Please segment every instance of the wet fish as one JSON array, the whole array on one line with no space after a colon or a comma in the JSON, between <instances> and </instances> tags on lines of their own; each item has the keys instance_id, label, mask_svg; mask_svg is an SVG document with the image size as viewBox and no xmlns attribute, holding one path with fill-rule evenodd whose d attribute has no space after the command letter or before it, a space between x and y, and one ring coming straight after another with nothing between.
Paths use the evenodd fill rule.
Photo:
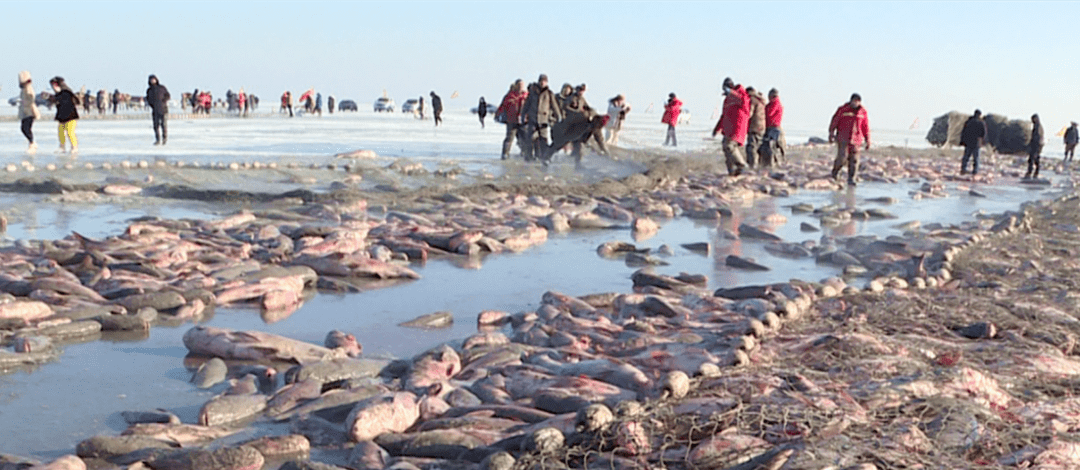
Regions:
<instances>
[{"instance_id":1,"label":"wet fish","mask_svg":"<svg viewBox=\"0 0 1080 470\"><path fill-rule=\"evenodd\" d=\"M228 368L225 362L216 356L199 366L192 378L192 381L196 387L203 389L209 388L226 380Z\"/></svg>"},{"instance_id":2,"label":"wet fish","mask_svg":"<svg viewBox=\"0 0 1080 470\"><path fill-rule=\"evenodd\" d=\"M428 314L422 315L406 322L399 323L399 326L414 328L431 328L433 329L450 327L453 323L453 313L445 311L441 311Z\"/></svg>"},{"instance_id":3,"label":"wet fish","mask_svg":"<svg viewBox=\"0 0 1080 470\"><path fill-rule=\"evenodd\" d=\"M288 410L274 414L270 417L278 421L290 419L295 416L306 416L317 411L337 409L345 406L345 413L349 413L356 403L374 396L382 395L388 392L387 387L380 385L367 386L349 389L332 389L322 394L315 399Z\"/></svg>"},{"instance_id":4,"label":"wet fish","mask_svg":"<svg viewBox=\"0 0 1080 470\"><path fill-rule=\"evenodd\" d=\"M164 410L156 410L154 411L122 411L121 415L125 421L130 425L149 423L157 423L180 424L180 419L174 414Z\"/></svg>"},{"instance_id":5,"label":"wet fish","mask_svg":"<svg viewBox=\"0 0 1080 470\"><path fill-rule=\"evenodd\" d=\"M27 321L32 321L44 318L53 315L53 310L48 304L38 301L25 301L17 300L12 302L0 303L0 319L21 319Z\"/></svg>"},{"instance_id":6,"label":"wet fish","mask_svg":"<svg viewBox=\"0 0 1080 470\"><path fill-rule=\"evenodd\" d=\"M768 271L770 268L756 262L749 258L746 258L734 255L728 255L725 259L725 264L733 268L760 271Z\"/></svg>"},{"instance_id":7,"label":"wet fish","mask_svg":"<svg viewBox=\"0 0 1080 470\"><path fill-rule=\"evenodd\" d=\"M197 444L206 443L238 433L241 429L218 426L212 426L185 424L180 423L178 419L177 422L159 423L134 423L122 432L122 436L142 436L157 439L170 444L182 447L187 447Z\"/></svg>"},{"instance_id":8,"label":"wet fish","mask_svg":"<svg viewBox=\"0 0 1080 470\"><path fill-rule=\"evenodd\" d=\"M343 380L374 377L390 364L391 360L362 358L331 357L317 362L310 362L295 366L285 373L285 383L296 383L312 379L327 383Z\"/></svg>"},{"instance_id":9,"label":"wet fish","mask_svg":"<svg viewBox=\"0 0 1080 470\"><path fill-rule=\"evenodd\" d=\"M194 327L184 334L183 341L185 346L194 354L231 359L249 360L265 362L291 362L299 364L319 362L332 355L332 351L326 348L272 334L256 331L239 331L199 325Z\"/></svg>"},{"instance_id":10,"label":"wet fish","mask_svg":"<svg viewBox=\"0 0 1080 470\"><path fill-rule=\"evenodd\" d=\"M263 395L223 395L214 398L203 405L198 416L198 423L204 426L212 426L232 423L253 417L265 410L267 401Z\"/></svg>"},{"instance_id":11,"label":"wet fish","mask_svg":"<svg viewBox=\"0 0 1080 470\"><path fill-rule=\"evenodd\" d=\"M349 357L359 357L362 353L362 347L357 341L354 335L345 333L339 330L331 330L324 341L324 346L331 349L342 348Z\"/></svg>"},{"instance_id":12,"label":"wet fish","mask_svg":"<svg viewBox=\"0 0 1080 470\"><path fill-rule=\"evenodd\" d=\"M402 433L411 426L419 419L420 413L419 405L416 396L408 392L397 392L370 398L357 403L347 419L347 426L350 438L354 441L372 440L383 433L392 432Z\"/></svg>"}]
</instances>

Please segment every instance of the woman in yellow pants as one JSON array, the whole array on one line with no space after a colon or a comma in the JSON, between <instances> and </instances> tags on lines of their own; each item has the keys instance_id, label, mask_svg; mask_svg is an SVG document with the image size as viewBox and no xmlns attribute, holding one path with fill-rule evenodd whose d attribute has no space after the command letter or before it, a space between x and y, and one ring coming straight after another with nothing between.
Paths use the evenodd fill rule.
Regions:
<instances>
[{"instance_id":1,"label":"woman in yellow pants","mask_svg":"<svg viewBox=\"0 0 1080 470\"><path fill-rule=\"evenodd\" d=\"M74 154L78 152L78 144L75 132L78 116L77 110L79 103L79 99L67 85L62 77L57 76L49 81L55 93L52 100L56 108L56 115L55 119L59 122L58 131L58 135L60 143L59 152L63 154L66 150L65 136L71 141L71 153Z\"/></svg>"}]
</instances>

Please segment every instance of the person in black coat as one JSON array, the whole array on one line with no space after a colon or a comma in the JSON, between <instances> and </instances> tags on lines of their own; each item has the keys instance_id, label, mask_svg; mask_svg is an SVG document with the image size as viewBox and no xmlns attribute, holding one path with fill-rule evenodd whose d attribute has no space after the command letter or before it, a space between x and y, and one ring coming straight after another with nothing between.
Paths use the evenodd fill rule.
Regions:
<instances>
[{"instance_id":1,"label":"person in black coat","mask_svg":"<svg viewBox=\"0 0 1080 470\"><path fill-rule=\"evenodd\" d=\"M153 125L155 136L155 141L154 145L164 145L167 140L167 131L166 118L168 111L167 103L171 97L166 87L160 84L156 75L150 75L148 79L149 86L146 93L146 101L152 112Z\"/></svg>"},{"instance_id":2,"label":"person in black coat","mask_svg":"<svg viewBox=\"0 0 1080 470\"><path fill-rule=\"evenodd\" d=\"M484 122L487 112L487 104L484 98L480 97L477 110L478 112L480 122L483 130L485 126L485 122Z\"/></svg>"},{"instance_id":3,"label":"person in black coat","mask_svg":"<svg viewBox=\"0 0 1080 470\"><path fill-rule=\"evenodd\" d=\"M1078 143L1080 143L1080 131L1076 122L1071 122L1070 126L1066 131L1064 135L1065 152L1064 153L1064 161L1069 162L1073 160L1075 149Z\"/></svg>"},{"instance_id":4,"label":"person in black coat","mask_svg":"<svg viewBox=\"0 0 1080 470\"><path fill-rule=\"evenodd\" d=\"M58 135L60 143L59 153L64 153L66 144L65 137L71 142L71 154L78 153L78 143L75 131L76 125L79 118L78 109L80 97L73 92L62 77L56 76L50 80L50 84L54 91L54 95L51 100L56 110L55 120L58 121Z\"/></svg>"},{"instance_id":5,"label":"person in black coat","mask_svg":"<svg viewBox=\"0 0 1080 470\"><path fill-rule=\"evenodd\" d=\"M430 94L431 100L431 105L435 123L435 126L438 126L441 122L441 115L443 108L441 99L433 90Z\"/></svg>"},{"instance_id":6,"label":"person in black coat","mask_svg":"<svg viewBox=\"0 0 1080 470\"><path fill-rule=\"evenodd\" d=\"M1044 131L1038 114L1033 114L1031 118L1032 124L1031 137L1029 141L1029 150L1028 169L1023 179L1034 178L1038 178L1040 167L1041 151L1045 143Z\"/></svg>"},{"instance_id":7,"label":"person in black coat","mask_svg":"<svg viewBox=\"0 0 1080 470\"><path fill-rule=\"evenodd\" d=\"M965 149L962 159L961 170L960 175L966 174L969 160L973 162L971 174L976 175L978 171L979 161L979 152L987 134L987 127L985 122L982 118L981 111L977 109L972 116L965 123L961 133L960 140Z\"/></svg>"}]
</instances>

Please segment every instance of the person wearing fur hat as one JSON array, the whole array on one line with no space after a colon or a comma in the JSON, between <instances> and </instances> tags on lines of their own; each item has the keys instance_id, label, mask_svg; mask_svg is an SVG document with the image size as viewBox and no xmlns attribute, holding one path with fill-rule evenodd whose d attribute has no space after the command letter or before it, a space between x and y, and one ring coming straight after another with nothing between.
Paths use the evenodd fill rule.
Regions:
<instances>
[{"instance_id":1,"label":"person wearing fur hat","mask_svg":"<svg viewBox=\"0 0 1080 470\"><path fill-rule=\"evenodd\" d=\"M79 97L75 94L60 76L56 76L49 81L54 93L51 100L56 109L55 120L59 122L58 129L58 135L60 143L59 152L66 153L66 145L65 136L71 141L70 153L74 154L78 152L78 144L75 131L78 118Z\"/></svg>"},{"instance_id":2,"label":"person wearing fur hat","mask_svg":"<svg viewBox=\"0 0 1080 470\"><path fill-rule=\"evenodd\" d=\"M152 117L155 136L155 141L154 145L165 145L167 138L167 132L166 117L168 113L167 103L171 97L166 87L160 84L158 78L154 75L148 77L148 87L146 95L146 99L147 105L152 109Z\"/></svg>"},{"instance_id":3,"label":"person wearing fur hat","mask_svg":"<svg viewBox=\"0 0 1080 470\"><path fill-rule=\"evenodd\" d=\"M18 116L21 122L21 130L24 135L29 141L28 153L32 154L36 152L37 145L33 138L32 129L33 122L37 119L40 119L40 112L37 107L35 101L35 95L30 74L28 71L21 71L18 75L19 84L21 89Z\"/></svg>"}]
</instances>

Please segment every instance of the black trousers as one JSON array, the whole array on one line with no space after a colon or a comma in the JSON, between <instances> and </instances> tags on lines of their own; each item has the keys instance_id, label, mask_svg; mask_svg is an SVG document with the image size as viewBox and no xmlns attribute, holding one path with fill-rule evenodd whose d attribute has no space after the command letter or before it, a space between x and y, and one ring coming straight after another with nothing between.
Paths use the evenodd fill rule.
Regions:
<instances>
[{"instance_id":1,"label":"black trousers","mask_svg":"<svg viewBox=\"0 0 1080 470\"><path fill-rule=\"evenodd\" d=\"M152 113L153 125L156 141L162 141L167 139L167 127L166 123L167 119L165 114Z\"/></svg>"},{"instance_id":2,"label":"black trousers","mask_svg":"<svg viewBox=\"0 0 1080 470\"><path fill-rule=\"evenodd\" d=\"M23 134L28 140L32 144L34 141L32 130L32 126L35 118L31 116L32 117L27 117L21 120L21 130Z\"/></svg>"},{"instance_id":3,"label":"black trousers","mask_svg":"<svg viewBox=\"0 0 1080 470\"><path fill-rule=\"evenodd\" d=\"M1042 146L1031 146L1029 149L1029 154L1027 176L1033 176L1037 179L1039 172Z\"/></svg>"}]
</instances>

